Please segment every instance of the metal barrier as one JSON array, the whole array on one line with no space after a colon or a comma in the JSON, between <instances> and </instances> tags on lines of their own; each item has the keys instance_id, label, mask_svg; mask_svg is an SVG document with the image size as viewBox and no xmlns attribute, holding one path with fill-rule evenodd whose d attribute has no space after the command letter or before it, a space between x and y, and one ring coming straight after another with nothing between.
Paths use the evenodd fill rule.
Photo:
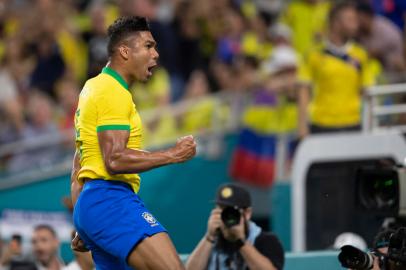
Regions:
<instances>
[{"instance_id":1,"label":"metal barrier","mask_svg":"<svg viewBox=\"0 0 406 270\"><path fill-rule=\"evenodd\" d=\"M160 122L169 117L175 123L174 130L170 135L166 134L157 140L151 140L144 146L149 149L157 149L174 142L180 136L192 133L199 139L199 154L204 155L211 159L215 159L221 151L221 141L224 134L237 131L241 126L241 117L245 109L250 103L252 99L249 93L225 91L218 94L180 102L155 109L140 112L145 127L147 131L147 138L153 137L156 133L154 129ZM388 121L381 121L382 117L391 117L402 114L406 114L406 104L397 104L396 95L406 94L406 84L394 84L388 85L374 86L365 92L363 105L362 126L364 132L379 132L393 130L406 131L406 124L399 121L388 124ZM14 142L6 145L0 145L0 176L3 180L11 175L13 179L19 175L31 175L25 170L24 174L20 171L7 173L7 163L13 156L33 153L37 150L46 148L64 146L64 152L61 156L44 166L32 168L38 172L44 171L49 172L55 167L60 168L60 164L68 164L67 160L71 160L73 153L73 131L68 131L63 134L43 135L27 140ZM275 159L276 169L276 180L289 179L290 173L286 171L288 154L287 147L287 134L278 134ZM179 128L179 123L192 114L198 117L204 114L209 118L206 124L201 125L192 131ZM382 103L382 98L388 96L392 98L390 103ZM66 170L71 169L66 166Z\"/></svg>"},{"instance_id":2,"label":"metal barrier","mask_svg":"<svg viewBox=\"0 0 406 270\"><path fill-rule=\"evenodd\" d=\"M154 149L161 148L176 141L177 138L191 133L199 139L199 146L198 150L200 155L204 155L211 159L215 159L220 154L222 139L225 133L232 132L238 129L240 125L241 114L248 103L250 98L248 94L240 94L226 92L181 102L152 110L142 111L140 112L147 139L156 136L155 128L166 119L170 118L174 132L170 134L165 134L158 140L153 140L146 143L145 147L149 149ZM47 134L31 138L28 140L22 140L3 145L0 145L0 179L2 183L8 182L7 186L13 183L25 183L27 179L34 180L33 178L41 178L41 175L47 175L54 172L66 171L70 170L70 163L72 159L74 150L74 130L69 130L58 133ZM195 131L182 128L182 123L186 117L204 117L204 123L195 127ZM56 157L52 156L49 161L41 165L35 164L42 155L38 153L47 149L54 150L59 147L60 152ZM21 166L13 166L18 169L10 169L10 165L14 160L19 158L24 161L19 162ZM28 157L28 162L22 157Z\"/></svg>"},{"instance_id":3,"label":"metal barrier","mask_svg":"<svg viewBox=\"0 0 406 270\"><path fill-rule=\"evenodd\" d=\"M154 129L158 126L160 121L170 120L175 123L174 132L168 135L162 136L157 140L150 140L145 146L145 148L152 149L158 149L175 142L178 137L192 133L198 139L198 154L206 157L209 159L216 159L221 153L224 134L238 131L242 123L242 115L252 99L250 93L225 91L218 94L207 96L197 99L183 101L172 105L155 109L140 112L147 139L157 135ZM29 140L15 142L5 145L0 145L0 166L3 167L3 172L0 168L0 178L3 182L10 179L14 180L7 183L24 183L27 178L31 179L45 173L49 174L56 170L59 172L64 169L67 171L70 170L69 162L72 158L74 150L74 135L73 130L61 134L45 135L36 137ZM11 171L8 170L7 164L13 156L26 155L36 155L41 158L41 154L34 154L41 149L61 147L63 148L61 155L42 166L36 166L26 169L30 166L22 166L22 169ZM289 179L286 170L287 159L288 157L287 134L277 134L277 138L275 159L276 169L275 179ZM195 117L199 118L203 115L210 119L205 119L207 123L199 126L194 130L190 130L179 127L179 123L188 117ZM19 181L22 177L24 181Z\"/></svg>"},{"instance_id":4,"label":"metal barrier","mask_svg":"<svg viewBox=\"0 0 406 270\"><path fill-rule=\"evenodd\" d=\"M402 132L406 131L406 122L399 118L402 114L406 114L406 99L404 98L406 95L406 83L401 84L381 85L372 87L365 92L363 113L362 128L364 132L380 132L393 130ZM381 121L385 117L390 117L393 119L386 119L386 121Z\"/></svg>"}]
</instances>

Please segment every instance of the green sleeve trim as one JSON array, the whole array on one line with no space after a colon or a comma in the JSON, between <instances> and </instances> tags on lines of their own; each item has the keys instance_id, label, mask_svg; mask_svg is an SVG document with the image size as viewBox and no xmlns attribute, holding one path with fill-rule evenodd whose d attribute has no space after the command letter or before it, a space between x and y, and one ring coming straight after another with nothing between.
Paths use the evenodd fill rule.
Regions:
<instances>
[{"instance_id":1,"label":"green sleeve trim","mask_svg":"<svg viewBox=\"0 0 406 270\"><path fill-rule=\"evenodd\" d=\"M109 130L125 130L130 131L130 125L100 125L102 126L97 126L97 132L99 132Z\"/></svg>"}]
</instances>

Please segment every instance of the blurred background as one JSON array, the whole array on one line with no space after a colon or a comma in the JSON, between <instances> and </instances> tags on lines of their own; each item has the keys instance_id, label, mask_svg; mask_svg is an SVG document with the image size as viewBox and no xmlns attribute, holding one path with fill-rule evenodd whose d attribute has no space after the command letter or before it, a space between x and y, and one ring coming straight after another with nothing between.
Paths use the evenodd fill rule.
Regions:
<instances>
[{"instance_id":1,"label":"blurred background","mask_svg":"<svg viewBox=\"0 0 406 270\"><path fill-rule=\"evenodd\" d=\"M300 116L307 111L301 110L302 72L310 64L308 54L328 38L328 13L336 1L310 0L75 0L0 0L0 240L0 255L6 251L14 234L20 234L25 252L29 253L33 225L45 223L52 225L61 241L60 255L66 263L74 259L69 247L72 227L69 201L71 164L74 151L74 116L81 87L87 79L98 74L107 62L107 26L120 16L135 15L148 17L160 54L160 65L148 83L130 86L135 103L144 123L144 148L152 150L166 147L174 143L179 136L193 134L198 140L198 156L188 163L166 167L142 174L141 196L151 210L169 231L179 252L185 254L190 253L206 230L207 221L217 186L225 182L237 181L250 189L254 202L254 220L265 229L274 231L281 240L286 251L294 251L288 258L288 267L294 264L297 252L331 249L337 236L344 232L357 233L369 244L387 216L397 217L397 201L384 206L390 212L365 211L365 204L359 203L358 168L384 168L403 163L406 153L406 145L403 135L406 123L406 113L405 32L406 2L402 0L359 0L357 33L353 37L365 54L362 68L372 81L359 96L360 104L358 131L321 134L300 131L305 122ZM340 100L338 106L345 109L347 100ZM310 83L316 83L317 75L310 78Z\"/></svg>"}]
</instances>

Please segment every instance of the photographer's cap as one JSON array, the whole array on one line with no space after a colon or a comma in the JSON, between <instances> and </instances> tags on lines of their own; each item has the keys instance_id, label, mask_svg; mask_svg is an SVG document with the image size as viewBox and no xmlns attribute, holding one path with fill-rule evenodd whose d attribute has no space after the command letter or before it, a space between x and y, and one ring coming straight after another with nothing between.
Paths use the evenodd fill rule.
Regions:
<instances>
[{"instance_id":1,"label":"photographer's cap","mask_svg":"<svg viewBox=\"0 0 406 270\"><path fill-rule=\"evenodd\" d=\"M220 205L229 206L235 206L239 208L246 208L251 206L251 197L249 192L243 187L239 185L231 183L229 183L220 186L217 191L216 198L215 202Z\"/></svg>"},{"instance_id":2,"label":"photographer's cap","mask_svg":"<svg viewBox=\"0 0 406 270\"><path fill-rule=\"evenodd\" d=\"M389 246L389 242L393 234L395 234L396 231L390 228L386 228L382 230L375 236L373 243L373 248L376 249L387 247Z\"/></svg>"}]
</instances>

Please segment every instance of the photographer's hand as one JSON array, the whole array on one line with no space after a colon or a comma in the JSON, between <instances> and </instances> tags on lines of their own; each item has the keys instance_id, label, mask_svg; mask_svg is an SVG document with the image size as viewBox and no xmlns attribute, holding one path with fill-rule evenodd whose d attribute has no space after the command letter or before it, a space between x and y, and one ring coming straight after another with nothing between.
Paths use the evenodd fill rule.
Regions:
<instances>
[{"instance_id":1,"label":"photographer's hand","mask_svg":"<svg viewBox=\"0 0 406 270\"><path fill-rule=\"evenodd\" d=\"M245 229L244 219L241 216L239 224L236 225L231 227L232 228L228 228L223 224L222 223L222 228L223 234L225 239L231 242L234 242L240 239L240 240L244 241L246 240Z\"/></svg>"},{"instance_id":2,"label":"photographer's hand","mask_svg":"<svg viewBox=\"0 0 406 270\"><path fill-rule=\"evenodd\" d=\"M208 261L216 240L218 230L219 230L222 224L221 217L221 208L214 208L211 212L207 225L207 231L195 249L190 255L186 263L186 270L203 270L207 268Z\"/></svg>"},{"instance_id":3,"label":"photographer's hand","mask_svg":"<svg viewBox=\"0 0 406 270\"><path fill-rule=\"evenodd\" d=\"M209 242L214 242L217 235L216 235L218 230L223 224L222 220L221 219L221 214L222 210L219 208L214 208L211 212L211 214L209 218L207 228L206 237Z\"/></svg>"}]
</instances>

